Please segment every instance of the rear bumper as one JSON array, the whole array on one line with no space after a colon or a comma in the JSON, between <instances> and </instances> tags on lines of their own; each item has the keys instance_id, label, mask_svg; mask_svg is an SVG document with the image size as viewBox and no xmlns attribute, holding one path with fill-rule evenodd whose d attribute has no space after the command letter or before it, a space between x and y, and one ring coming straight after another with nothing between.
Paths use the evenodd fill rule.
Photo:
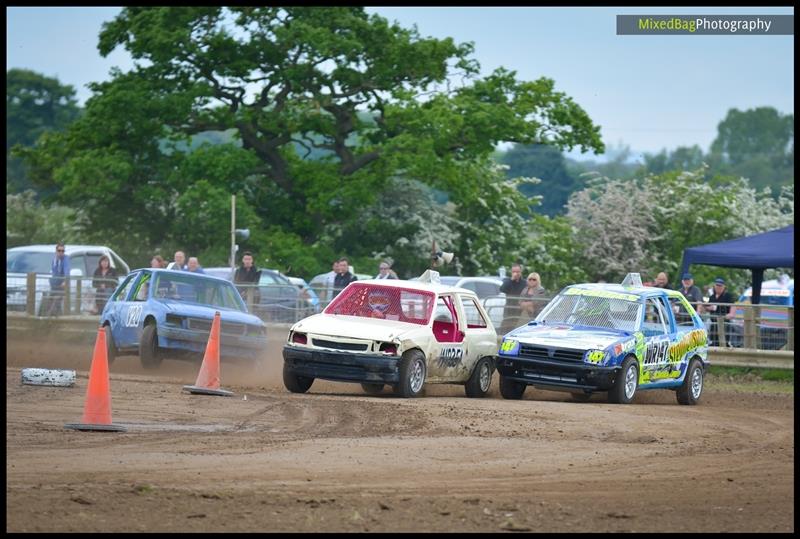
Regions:
<instances>
[{"instance_id":1,"label":"rear bumper","mask_svg":"<svg viewBox=\"0 0 800 539\"><path fill-rule=\"evenodd\" d=\"M336 381L355 382L384 383L392 384L399 382L399 368L400 356L390 356L383 354L357 354L345 352L326 350L304 349L287 345L283 349L284 366L295 375Z\"/></svg>"},{"instance_id":2,"label":"rear bumper","mask_svg":"<svg viewBox=\"0 0 800 539\"><path fill-rule=\"evenodd\" d=\"M611 389L621 366L603 367L583 363L559 361L552 361L505 356L498 356L496 363L498 373L505 378L530 385L547 389L564 390L605 391Z\"/></svg>"}]
</instances>

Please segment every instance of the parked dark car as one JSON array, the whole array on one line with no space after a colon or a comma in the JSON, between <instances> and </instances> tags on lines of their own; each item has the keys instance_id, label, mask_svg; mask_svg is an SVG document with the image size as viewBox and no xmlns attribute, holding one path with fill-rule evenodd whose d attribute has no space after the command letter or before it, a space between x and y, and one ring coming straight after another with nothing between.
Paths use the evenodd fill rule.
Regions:
<instances>
[{"instance_id":1,"label":"parked dark car","mask_svg":"<svg viewBox=\"0 0 800 539\"><path fill-rule=\"evenodd\" d=\"M307 303L300 294L300 290L285 277L276 271L268 269L262 269L258 286L237 284L240 293L248 306L248 310L266 322L292 323L313 313L307 312ZM233 271L227 267L203 268L207 274L233 281ZM249 289L253 289L253 296L251 305L248 296Z\"/></svg>"}]
</instances>

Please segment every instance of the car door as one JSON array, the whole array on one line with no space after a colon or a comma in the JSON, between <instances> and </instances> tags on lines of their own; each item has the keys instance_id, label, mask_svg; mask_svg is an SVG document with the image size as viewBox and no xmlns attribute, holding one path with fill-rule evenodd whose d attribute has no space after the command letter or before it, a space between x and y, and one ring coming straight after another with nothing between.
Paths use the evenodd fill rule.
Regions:
<instances>
[{"instance_id":1,"label":"car door","mask_svg":"<svg viewBox=\"0 0 800 539\"><path fill-rule=\"evenodd\" d=\"M664 298L660 296L646 298L645 302L644 319L642 329L645 339L645 351L639 378L640 384L644 385L666 380L677 377L676 372L669 360L669 347L675 339L675 329Z\"/></svg>"},{"instance_id":2,"label":"car door","mask_svg":"<svg viewBox=\"0 0 800 539\"><path fill-rule=\"evenodd\" d=\"M471 373L476 363L482 356L481 350L486 349L489 344L493 350L497 345L496 334L491 326L490 322L480 308L476 299L470 296L459 294L459 300L463 314L464 338L464 354L465 358L463 362L468 372Z\"/></svg>"},{"instance_id":3,"label":"car door","mask_svg":"<svg viewBox=\"0 0 800 539\"><path fill-rule=\"evenodd\" d=\"M432 327L434 339L428 366L428 377L433 380L459 380L464 369L464 340L465 334L460 325L460 320L456 306L456 298L453 294L439 295L434 309Z\"/></svg>"},{"instance_id":4,"label":"car door","mask_svg":"<svg viewBox=\"0 0 800 539\"><path fill-rule=\"evenodd\" d=\"M130 274L124 283L112 297L114 320L112 324L112 333L116 344L119 348L138 346L141 330L141 324L146 298L142 293L150 279L150 272L141 271Z\"/></svg>"}]
</instances>

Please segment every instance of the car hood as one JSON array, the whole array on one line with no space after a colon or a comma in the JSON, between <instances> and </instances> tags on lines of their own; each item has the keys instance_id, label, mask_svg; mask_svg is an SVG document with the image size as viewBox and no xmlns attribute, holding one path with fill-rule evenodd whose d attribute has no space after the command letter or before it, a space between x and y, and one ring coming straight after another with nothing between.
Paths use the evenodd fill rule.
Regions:
<instances>
[{"instance_id":1,"label":"car hood","mask_svg":"<svg viewBox=\"0 0 800 539\"><path fill-rule=\"evenodd\" d=\"M228 322L245 323L259 325L263 325L261 319L254 315L234 310L173 301L162 301L161 302L166 308L170 314L174 314L196 318L200 318L213 319L215 312L219 311L221 315L221 320Z\"/></svg>"},{"instance_id":2,"label":"car hood","mask_svg":"<svg viewBox=\"0 0 800 539\"><path fill-rule=\"evenodd\" d=\"M529 325L518 328L505 337L527 343L533 343L548 346L582 349L603 349L633 334L626 331L601 328L594 328L583 326L573 326L566 324L558 324L556 325Z\"/></svg>"},{"instance_id":3,"label":"car hood","mask_svg":"<svg viewBox=\"0 0 800 539\"><path fill-rule=\"evenodd\" d=\"M421 325L395 321L340 315L316 314L301 320L293 326L292 330L319 335L360 339L367 339L383 341L391 341L401 337L405 334L425 327Z\"/></svg>"}]
</instances>

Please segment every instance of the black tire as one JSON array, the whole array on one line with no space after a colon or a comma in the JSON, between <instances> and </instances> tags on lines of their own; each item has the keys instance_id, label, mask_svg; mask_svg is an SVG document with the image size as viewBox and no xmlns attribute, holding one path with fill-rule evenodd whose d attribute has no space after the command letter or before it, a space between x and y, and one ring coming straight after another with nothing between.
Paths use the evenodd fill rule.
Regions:
<instances>
[{"instance_id":1,"label":"black tire","mask_svg":"<svg viewBox=\"0 0 800 539\"><path fill-rule=\"evenodd\" d=\"M632 402L635 396L638 385L639 369L637 360L632 356L628 356L623 362L613 386L608 393L608 399L610 403L619 404L628 404Z\"/></svg>"},{"instance_id":2,"label":"black tire","mask_svg":"<svg viewBox=\"0 0 800 539\"><path fill-rule=\"evenodd\" d=\"M526 384L509 379L500 375L500 392L502 397L506 399L515 400L521 399L528 385Z\"/></svg>"},{"instance_id":3,"label":"black tire","mask_svg":"<svg viewBox=\"0 0 800 539\"><path fill-rule=\"evenodd\" d=\"M704 383L704 369L702 363L697 359L692 359L689 364L685 378L683 383L676 392L677 400L681 405L697 405L702 394Z\"/></svg>"},{"instance_id":4,"label":"black tire","mask_svg":"<svg viewBox=\"0 0 800 539\"><path fill-rule=\"evenodd\" d=\"M425 358L424 354L418 350L408 350L403 356L400 362L400 378L399 382L395 387L395 394L403 398L419 397L423 388L427 370Z\"/></svg>"},{"instance_id":5,"label":"black tire","mask_svg":"<svg viewBox=\"0 0 800 539\"><path fill-rule=\"evenodd\" d=\"M314 377L299 376L292 372L288 365L284 362L283 373L283 379L286 389L294 393L306 393L314 381Z\"/></svg>"},{"instance_id":6,"label":"black tire","mask_svg":"<svg viewBox=\"0 0 800 539\"><path fill-rule=\"evenodd\" d=\"M570 394L573 401L580 402L587 402L591 399L592 393L590 392L588 393L584 391L578 392L571 392Z\"/></svg>"},{"instance_id":7,"label":"black tire","mask_svg":"<svg viewBox=\"0 0 800 539\"><path fill-rule=\"evenodd\" d=\"M142 367L146 369L154 369L160 366L162 359L161 354L159 350L156 327L155 323L150 323L144 327L139 347L139 354Z\"/></svg>"},{"instance_id":8,"label":"black tire","mask_svg":"<svg viewBox=\"0 0 800 539\"><path fill-rule=\"evenodd\" d=\"M488 394L492 379L493 369L492 358L484 357L477 362L469 379L465 385L466 396L470 398L483 398Z\"/></svg>"},{"instance_id":9,"label":"black tire","mask_svg":"<svg viewBox=\"0 0 800 539\"><path fill-rule=\"evenodd\" d=\"M361 383L362 388L364 392L370 395L378 395L382 393L384 388L385 384L381 383Z\"/></svg>"},{"instance_id":10,"label":"black tire","mask_svg":"<svg viewBox=\"0 0 800 539\"><path fill-rule=\"evenodd\" d=\"M115 361L117 354L116 347L113 338L110 325L104 326L106 342L107 354L107 361L109 366Z\"/></svg>"}]
</instances>

